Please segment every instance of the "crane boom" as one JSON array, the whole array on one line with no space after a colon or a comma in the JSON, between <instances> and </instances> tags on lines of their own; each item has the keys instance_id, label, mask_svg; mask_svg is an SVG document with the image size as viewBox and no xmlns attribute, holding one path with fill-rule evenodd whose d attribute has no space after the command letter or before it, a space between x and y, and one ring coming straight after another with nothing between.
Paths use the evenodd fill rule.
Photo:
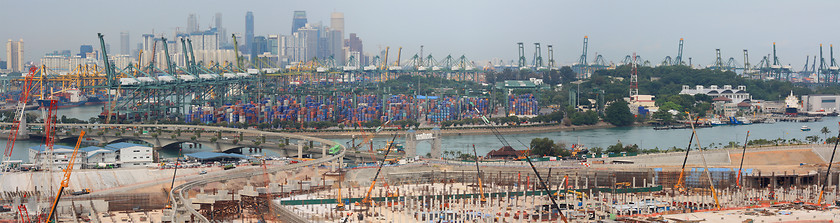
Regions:
<instances>
[{"instance_id":1,"label":"crane boom","mask_svg":"<svg viewBox=\"0 0 840 223\"><path fill-rule=\"evenodd\" d=\"M473 143L472 145L475 157L476 166L478 183L480 195L480 202L484 203L486 200L483 188L483 184L479 167L479 163L478 157L475 146Z\"/></svg>"},{"instance_id":2,"label":"crane boom","mask_svg":"<svg viewBox=\"0 0 840 223\"><path fill-rule=\"evenodd\" d=\"M21 122L25 122L25 107L28 101L30 92L32 88L32 82L37 68L33 66L29 68L29 73L25 76L23 85L21 91L17 106L15 109L15 118L13 121L12 129L10 129L8 138L5 150L3 156L3 161L2 165L5 165L11 158L15 143L21 127ZM7 167L3 166L4 170L11 167Z\"/></svg>"},{"instance_id":3,"label":"crane boom","mask_svg":"<svg viewBox=\"0 0 840 223\"><path fill-rule=\"evenodd\" d=\"M51 219L54 217L56 206L59 201L64 190L69 184L70 177L73 169L74 162L76 159L77 153L80 146L81 141L86 133L82 130L75 146L69 162L68 163L68 167L64 168L65 175L55 199L50 210L50 214L49 214L47 219Z\"/></svg>"},{"instance_id":4,"label":"crane boom","mask_svg":"<svg viewBox=\"0 0 840 223\"><path fill-rule=\"evenodd\" d=\"M239 54L238 42L237 42L235 34L232 34L232 38L234 43L234 51L236 58L236 63L237 69L242 70L242 60Z\"/></svg>"},{"instance_id":5,"label":"crane boom","mask_svg":"<svg viewBox=\"0 0 840 223\"><path fill-rule=\"evenodd\" d=\"M368 205L368 207L371 203L370 195L373 188L381 171L381 170L385 163L384 159L385 160L390 152L395 140L397 136L395 133L391 141L388 146L382 161L379 166L370 186L366 193L366 194L362 202L363 205Z\"/></svg>"},{"instance_id":6,"label":"crane boom","mask_svg":"<svg viewBox=\"0 0 840 223\"><path fill-rule=\"evenodd\" d=\"M525 161L526 160L530 166L537 177L541 186L545 191L553 205L553 208L557 211L561 218L562 222L568 223L568 219L566 217L559 208L559 206L554 198L551 194L548 188L537 170L533 164L531 160L526 157ZM505 138L501 134L490 122L486 117L487 116L482 115L481 118L487 126L491 129L492 133L497 137L503 145L512 148ZM482 113L476 108L473 109L480 114Z\"/></svg>"}]
</instances>

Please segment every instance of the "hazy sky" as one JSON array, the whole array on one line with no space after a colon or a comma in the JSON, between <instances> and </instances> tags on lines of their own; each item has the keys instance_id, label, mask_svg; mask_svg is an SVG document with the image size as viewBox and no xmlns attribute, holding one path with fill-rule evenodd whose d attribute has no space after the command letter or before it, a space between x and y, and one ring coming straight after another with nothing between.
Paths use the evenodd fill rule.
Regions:
<instances>
[{"instance_id":1,"label":"hazy sky","mask_svg":"<svg viewBox=\"0 0 840 223\"><path fill-rule=\"evenodd\" d=\"M716 47L721 49L724 61L733 56L739 63L743 63L742 49L749 49L751 64L758 64L762 56L772 53L771 43L777 42L777 53L782 63L792 65L795 70L802 70L806 55L818 55L818 44L825 44L824 54L828 61L828 43L840 43L840 29L836 29L840 16L835 12L840 6L840 1L773 1L761 0L741 1L713 0L691 1L612 1L596 0L574 1L467 0L443 1L437 0L415 1L390 0L232 1L161 1L155 0L133 1L112 0L90 1L20 1L0 0L0 37L2 41L0 58L6 61L5 44L8 39L24 39L26 60L37 60L49 51L70 49L75 55L81 44L90 44L98 48L97 32L103 32L113 52L119 52L119 31L130 31L132 49L140 42L140 34L153 32L172 34L176 27L186 28L188 14L196 13L202 29L212 26L215 12L223 13L223 26L231 33L244 33L244 18L247 11L254 11L256 35L289 34L293 10L305 10L309 21L329 25L331 11L344 12L346 33L356 32L364 42L366 52L376 52L380 46L403 47L403 59L419 52L419 45L425 45L424 52L440 59L449 54L456 58L463 54L474 61L503 60L507 63L517 58L516 42L526 42L526 56L531 64L534 52L533 43L540 42L543 46L543 56L547 62L546 44L554 45L556 61L562 65L574 63L580 57L583 36L589 35L589 57L594 60L595 52L616 63L634 51L656 65L666 56L676 57L679 38L685 38L684 58L692 57L694 65L714 63Z\"/></svg>"}]
</instances>

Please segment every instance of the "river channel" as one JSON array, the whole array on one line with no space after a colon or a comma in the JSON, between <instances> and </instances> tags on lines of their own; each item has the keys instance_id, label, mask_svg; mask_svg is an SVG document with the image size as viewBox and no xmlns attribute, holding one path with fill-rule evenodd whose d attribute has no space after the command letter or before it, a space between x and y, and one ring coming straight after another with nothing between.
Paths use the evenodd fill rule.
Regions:
<instances>
[{"instance_id":1,"label":"river channel","mask_svg":"<svg viewBox=\"0 0 840 223\"><path fill-rule=\"evenodd\" d=\"M619 142L625 145L635 144L644 149L658 148L663 150L674 147L685 148L691 135L691 129L655 130L651 127L618 127L612 128L554 132L504 135L508 142L517 150L526 149L532 138L546 137L555 141L561 141L569 145L579 142L589 148L598 147L605 148ZM729 125L698 129L698 134L701 145L711 148L721 148L732 142L743 144L747 131L750 131L750 140L757 139L766 139L770 140L782 138L788 140L797 139L805 142L805 137L815 135L822 140L826 136L819 131L826 126L831 132L828 136L837 136L839 117L824 117L820 122L778 122L770 124ZM444 136L442 140L443 150L466 153L472 153L472 145L474 144L479 155L484 155L490 151L502 147L502 143L494 135L466 135L462 136ZM86 120L97 115L101 112L101 106L83 106L79 107L60 109L58 113L59 117L65 115L69 118L75 118ZM42 141L23 140L16 142L12 160L28 161L28 148L44 143ZM383 148L392 136L383 136L373 139L374 148ZM418 146L418 155L424 155L430 151L430 143L421 142ZM200 149L183 148L183 153L190 153L210 150L207 146ZM160 151L161 157L173 157L178 155L178 151ZM349 145L350 139L333 139L345 145ZM809 126L812 131L801 131L802 126ZM265 149L266 155L278 155ZM399 137L397 142L405 141Z\"/></svg>"}]
</instances>

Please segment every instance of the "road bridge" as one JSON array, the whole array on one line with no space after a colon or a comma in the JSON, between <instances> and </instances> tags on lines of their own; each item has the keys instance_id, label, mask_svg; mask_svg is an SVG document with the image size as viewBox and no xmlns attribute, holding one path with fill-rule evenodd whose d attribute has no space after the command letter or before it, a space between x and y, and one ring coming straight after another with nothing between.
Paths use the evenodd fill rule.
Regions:
<instances>
[{"instance_id":1,"label":"road bridge","mask_svg":"<svg viewBox=\"0 0 840 223\"><path fill-rule=\"evenodd\" d=\"M155 150L168 149L177 149L181 143L194 143L211 147L214 152L241 152L241 149L256 148L274 151L284 156L302 158L304 154L312 154L313 158L326 156L329 148L338 143L333 141L319 138L288 133L264 131L253 129L244 129L215 126L162 124L56 124L57 128L56 133L57 140L62 141L75 142L81 130L87 130L89 138L98 140L102 145L120 142L139 141L152 145ZM345 158L350 159L357 163L374 159L381 161L385 159L384 154L363 151L347 153ZM30 132L30 137L44 137L43 132ZM29 123L28 125L36 126L43 125L42 123ZM0 123L1 126L7 123Z\"/></svg>"}]
</instances>

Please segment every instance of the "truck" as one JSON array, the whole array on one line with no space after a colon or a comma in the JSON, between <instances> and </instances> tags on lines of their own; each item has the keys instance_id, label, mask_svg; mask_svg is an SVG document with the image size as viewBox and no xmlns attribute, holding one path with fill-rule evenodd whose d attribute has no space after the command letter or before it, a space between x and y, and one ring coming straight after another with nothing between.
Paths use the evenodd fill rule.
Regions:
<instances>
[{"instance_id":1,"label":"truck","mask_svg":"<svg viewBox=\"0 0 840 223\"><path fill-rule=\"evenodd\" d=\"M84 189L83 189L79 191L72 192L71 195L78 196L76 195L80 195L89 194L91 192L90 189L86 188Z\"/></svg>"}]
</instances>

